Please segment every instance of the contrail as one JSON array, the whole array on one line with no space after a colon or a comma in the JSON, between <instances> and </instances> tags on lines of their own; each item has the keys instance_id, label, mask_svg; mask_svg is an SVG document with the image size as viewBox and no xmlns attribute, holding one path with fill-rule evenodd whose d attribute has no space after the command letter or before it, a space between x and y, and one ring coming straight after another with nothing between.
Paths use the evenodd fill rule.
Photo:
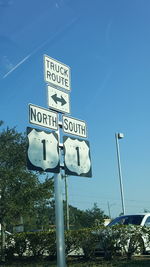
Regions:
<instances>
[{"instance_id":1,"label":"contrail","mask_svg":"<svg viewBox=\"0 0 150 267\"><path fill-rule=\"evenodd\" d=\"M27 56L16 65L8 72L3 76L3 80L5 78L12 72L22 64L32 55L30 54Z\"/></svg>"},{"instance_id":2,"label":"contrail","mask_svg":"<svg viewBox=\"0 0 150 267\"><path fill-rule=\"evenodd\" d=\"M22 60L9 71L2 77L4 79L5 78L11 73L15 70L21 65L28 59L33 55L39 50L42 48L49 42L55 38L60 34L62 30L59 30L58 32L54 34L53 38L49 37L51 38L49 38L40 45L32 52ZM77 21L77 18L73 18L71 21L71 22L68 23L66 27L67 28L69 27Z\"/></svg>"}]
</instances>

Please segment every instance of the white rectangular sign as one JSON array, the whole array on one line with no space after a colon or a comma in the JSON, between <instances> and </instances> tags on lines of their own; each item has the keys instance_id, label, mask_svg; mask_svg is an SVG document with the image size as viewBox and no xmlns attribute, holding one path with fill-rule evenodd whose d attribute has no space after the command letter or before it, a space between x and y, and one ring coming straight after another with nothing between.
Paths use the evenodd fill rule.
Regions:
<instances>
[{"instance_id":1,"label":"white rectangular sign","mask_svg":"<svg viewBox=\"0 0 150 267\"><path fill-rule=\"evenodd\" d=\"M56 110L57 110L63 113L70 113L70 107L69 94L59 90L55 88L48 85L48 106L53 109Z\"/></svg>"},{"instance_id":2,"label":"white rectangular sign","mask_svg":"<svg viewBox=\"0 0 150 267\"><path fill-rule=\"evenodd\" d=\"M38 126L49 128L54 130L58 130L58 115L57 113L44 108L42 108L38 106L31 104L29 104L29 122L33 124L40 125Z\"/></svg>"},{"instance_id":3,"label":"white rectangular sign","mask_svg":"<svg viewBox=\"0 0 150 267\"><path fill-rule=\"evenodd\" d=\"M69 91L71 90L71 82L70 67L50 57L46 55L44 55L44 75L45 81L57 87L59 87L65 89Z\"/></svg>"},{"instance_id":4,"label":"white rectangular sign","mask_svg":"<svg viewBox=\"0 0 150 267\"><path fill-rule=\"evenodd\" d=\"M63 115L62 118L62 128L64 132L70 134L79 136L85 138L87 137L87 130L86 123L83 121L73 118Z\"/></svg>"}]
</instances>

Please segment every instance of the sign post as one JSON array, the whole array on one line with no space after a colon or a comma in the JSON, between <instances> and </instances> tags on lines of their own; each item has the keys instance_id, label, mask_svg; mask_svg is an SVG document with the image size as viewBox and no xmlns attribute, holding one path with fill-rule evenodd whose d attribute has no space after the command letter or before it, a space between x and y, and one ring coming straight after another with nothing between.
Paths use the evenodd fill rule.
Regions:
<instances>
[{"instance_id":1,"label":"sign post","mask_svg":"<svg viewBox=\"0 0 150 267\"><path fill-rule=\"evenodd\" d=\"M57 263L58 267L64 267L66 266L65 259L65 252L64 229L64 219L63 208L62 189L62 178L60 173L54 175L54 180L55 198L55 210L56 224L56 228L57 252Z\"/></svg>"},{"instance_id":2,"label":"sign post","mask_svg":"<svg viewBox=\"0 0 150 267\"><path fill-rule=\"evenodd\" d=\"M55 174L54 177L54 183L55 201L55 212L56 230L56 238L57 256L57 266L60 267L66 267L65 252L65 247L64 228L64 216L63 207L62 188L62 176L60 171L59 173ZM59 129L57 132L58 136L59 143L60 145L60 136ZM59 151L59 155L61 151L61 149L60 148Z\"/></svg>"}]
</instances>

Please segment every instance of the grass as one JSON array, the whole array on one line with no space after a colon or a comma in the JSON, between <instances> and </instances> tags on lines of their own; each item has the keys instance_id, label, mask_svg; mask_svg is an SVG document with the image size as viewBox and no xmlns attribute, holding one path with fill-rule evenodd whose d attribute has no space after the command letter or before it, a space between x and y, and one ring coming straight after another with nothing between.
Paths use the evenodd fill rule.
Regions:
<instances>
[{"instance_id":1,"label":"grass","mask_svg":"<svg viewBox=\"0 0 150 267\"><path fill-rule=\"evenodd\" d=\"M68 259L67 263L67 267L149 267L150 265L150 256L142 256L138 257L134 257L133 259L129 260L123 258L119 258L119 257L110 261L107 261L105 260L101 257L97 257L95 260L91 261L86 261L83 259L76 259L78 258L71 259L73 258ZM57 267L57 265L56 261L47 261L49 260L33 261L34 260L26 262L27 261L15 261L10 263L6 262L5 264L1 264L0 266L3 267L49 267L49 266L53 267Z\"/></svg>"},{"instance_id":2,"label":"grass","mask_svg":"<svg viewBox=\"0 0 150 267\"><path fill-rule=\"evenodd\" d=\"M141 257L136 257L130 260L125 259L121 258L117 258L110 261L107 261L102 258L97 258L96 260L88 262L89 261L85 262L84 261L76 262L68 262L68 267L149 267L150 265L150 257L146 256L139 256Z\"/></svg>"}]
</instances>

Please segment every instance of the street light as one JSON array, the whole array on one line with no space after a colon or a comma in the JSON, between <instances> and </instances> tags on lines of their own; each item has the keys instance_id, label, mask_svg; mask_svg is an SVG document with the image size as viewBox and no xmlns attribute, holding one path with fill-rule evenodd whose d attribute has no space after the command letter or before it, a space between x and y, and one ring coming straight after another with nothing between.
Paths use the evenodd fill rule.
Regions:
<instances>
[{"instance_id":1,"label":"street light","mask_svg":"<svg viewBox=\"0 0 150 267\"><path fill-rule=\"evenodd\" d=\"M123 138L124 136L124 134L122 133L115 133L116 143L117 153L118 167L119 175L120 189L121 195L122 211L123 215L125 214L125 210L124 197L123 187L122 178L121 164L120 157L119 144L118 140Z\"/></svg>"}]
</instances>

